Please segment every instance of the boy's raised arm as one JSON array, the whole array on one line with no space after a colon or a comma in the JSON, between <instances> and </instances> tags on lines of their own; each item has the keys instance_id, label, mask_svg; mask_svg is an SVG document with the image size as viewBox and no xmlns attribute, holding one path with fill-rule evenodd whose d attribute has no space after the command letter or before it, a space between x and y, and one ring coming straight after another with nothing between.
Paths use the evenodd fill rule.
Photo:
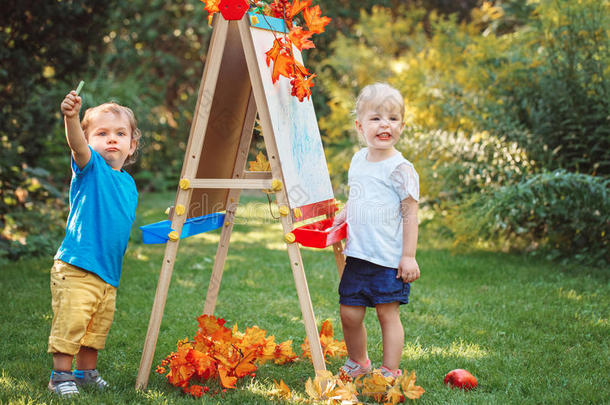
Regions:
<instances>
[{"instance_id":1,"label":"boy's raised arm","mask_svg":"<svg viewBox=\"0 0 610 405\"><path fill-rule=\"evenodd\" d=\"M75 91L71 91L64 99L61 104L61 110L64 116L66 137L68 144L72 151L72 155L77 167L82 168L89 162L91 155L91 151L90 150L79 120L79 113L81 106L81 98L77 95Z\"/></svg>"}]
</instances>

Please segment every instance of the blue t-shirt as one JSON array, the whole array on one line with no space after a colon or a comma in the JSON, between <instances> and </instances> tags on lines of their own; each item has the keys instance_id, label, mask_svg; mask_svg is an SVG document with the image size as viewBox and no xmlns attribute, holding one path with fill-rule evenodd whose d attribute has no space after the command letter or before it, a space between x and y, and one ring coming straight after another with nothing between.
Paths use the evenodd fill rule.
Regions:
<instances>
[{"instance_id":1,"label":"blue t-shirt","mask_svg":"<svg viewBox=\"0 0 610 405\"><path fill-rule=\"evenodd\" d=\"M91 160L80 170L72 159L73 172L70 189L70 209L65 237L54 258L94 273L110 285L118 287L121 274L123 257L127 247L131 227L135 219L138 195L136 186L132 177L127 172L113 170L97 152L91 149Z\"/></svg>"}]
</instances>

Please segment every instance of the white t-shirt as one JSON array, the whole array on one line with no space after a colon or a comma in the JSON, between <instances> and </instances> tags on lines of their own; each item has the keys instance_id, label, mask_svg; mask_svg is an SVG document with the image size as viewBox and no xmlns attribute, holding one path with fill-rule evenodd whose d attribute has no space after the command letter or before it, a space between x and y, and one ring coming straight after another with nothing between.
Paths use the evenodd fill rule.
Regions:
<instances>
[{"instance_id":1,"label":"white t-shirt","mask_svg":"<svg viewBox=\"0 0 610 405\"><path fill-rule=\"evenodd\" d=\"M402 254L403 224L400 206L401 201L410 196L415 200L419 201L419 180L418 175L411 163L398 153L387 159L377 162L369 162L366 158L368 154L368 148L363 148L354 155L351 162L348 174L349 195L348 199L346 220L348 224L348 235L345 251L346 255L368 261L386 267L397 268Z\"/></svg>"}]
</instances>

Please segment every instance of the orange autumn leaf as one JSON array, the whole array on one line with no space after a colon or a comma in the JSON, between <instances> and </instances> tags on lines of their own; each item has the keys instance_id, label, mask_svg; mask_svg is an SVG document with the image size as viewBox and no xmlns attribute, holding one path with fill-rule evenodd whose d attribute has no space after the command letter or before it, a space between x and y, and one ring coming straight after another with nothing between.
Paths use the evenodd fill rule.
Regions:
<instances>
[{"instance_id":1,"label":"orange autumn leaf","mask_svg":"<svg viewBox=\"0 0 610 405\"><path fill-rule=\"evenodd\" d=\"M279 364L279 365L296 360L297 356L293 351L292 346L292 340L288 340L276 345L273 355L274 360L275 364Z\"/></svg>"},{"instance_id":2,"label":"orange autumn leaf","mask_svg":"<svg viewBox=\"0 0 610 405\"><path fill-rule=\"evenodd\" d=\"M292 353L291 342L287 341L276 345L274 336L266 337L266 331L257 326L249 327L244 333L240 333L236 324L232 329L225 328L225 320L211 316L205 315L197 318L199 325L197 333L192 342L188 338L178 341L176 351L165 358L157 369L158 373L164 374L170 384L183 389L185 393L199 394L199 388L194 387L197 381L203 381L218 377L223 388L235 388L235 384L239 379L249 375L254 378L258 365L277 357L275 348L280 345L283 349L282 355L286 362L295 360L297 356Z\"/></svg>"},{"instance_id":3,"label":"orange autumn leaf","mask_svg":"<svg viewBox=\"0 0 610 405\"><path fill-rule=\"evenodd\" d=\"M276 388L275 387L274 393L277 395L281 398L286 399L290 399L291 397L291 391L289 387L287 386L283 380L282 381L281 379L279 384L275 379L273 381Z\"/></svg>"},{"instance_id":4,"label":"orange autumn leaf","mask_svg":"<svg viewBox=\"0 0 610 405\"><path fill-rule=\"evenodd\" d=\"M273 65L272 76L272 82L274 83L278 80L280 75L287 77L291 76L294 70L295 62L293 58L282 51L276 58Z\"/></svg>"},{"instance_id":5,"label":"orange autumn leaf","mask_svg":"<svg viewBox=\"0 0 610 405\"><path fill-rule=\"evenodd\" d=\"M328 17L324 16L323 18L321 15L321 9L317 4L316 6L304 9L303 14L306 24L311 32L316 33L321 33L325 31L324 27L332 20Z\"/></svg>"},{"instance_id":6,"label":"orange autumn leaf","mask_svg":"<svg viewBox=\"0 0 610 405\"><path fill-rule=\"evenodd\" d=\"M303 0L305 1L298 0L294 0L288 12L289 16L291 19L298 14L305 8L310 6L311 2L311 0Z\"/></svg>"},{"instance_id":7,"label":"orange autumn leaf","mask_svg":"<svg viewBox=\"0 0 610 405\"><path fill-rule=\"evenodd\" d=\"M346 346L344 341L339 341L334 338L334 332L330 320L326 320L323 324L320 331L320 341L325 359L326 361L327 356L335 357L340 356L346 356L347 354ZM301 347L303 351L303 356L306 357L311 358L311 349L307 338L306 337Z\"/></svg>"},{"instance_id":8,"label":"orange autumn leaf","mask_svg":"<svg viewBox=\"0 0 610 405\"><path fill-rule=\"evenodd\" d=\"M206 6L205 5L205 10L211 15L219 11L219 6L220 0L201 0Z\"/></svg>"},{"instance_id":9,"label":"orange autumn leaf","mask_svg":"<svg viewBox=\"0 0 610 405\"><path fill-rule=\"evenodd\" d=\"M280 53L284 48L286 46L282 43L282 39L281 38L279 39L275 39L273 43L273 45L271 49L265 53L266 55L266 62L267 66L270 66L270 62L276 60Z\"/></svg>"},{"instance_id":10,"label":"orange autumn leaf","mask_svg":"<svg viewBox=\"0 0 610 405\"><path fill-rule=\"evenodd\" d=\"M229 376L228 375L228 370L222 365L218 367L219 377L220 377L221 385L225 388L235 388L235 385L237 381L237 377Z\"/></svg>"},{"instance_id":11,"label":"orange autumn leaf","mask_svg":"<svg viewBox=\"0 0 610 405\"><path fill-rule=\"evenodd\" d=\"M372 396L378 402L380 402L389 387L391 387L390 380L391 379L386 377L381 374L380 370L373 370L375 371L363 377L356 380L356 384L362 388L362 394L366 396Z\"/></svg>"},{"instance_id":12,"label":"orange autumn leaf","mask_svg":"<svg viewBox=\"0 0 610 405\"><path fill-rule=\"evenodd\" d=\"M333 329L331 321L327 319L323 323L320 330L320 335L322 336L333 337L334 335L334 329Z\"/></svg>"},{"instance_id":13,"label":"orange autumn leaf","mask_svg":"<svg viewBox=\"0 0 610 405\"><path fill-rule=\"evenodd\" d=\"M405 372L401 378L399 379L402 390L405 396L410 399L419 399L426 391L420 386L415 386L416 378L415 371L412 371L407 377L405 369Z\"/></svg>"},{"instance_id":14,"label":"orange autumn leaf","mask_svg":"<svg viewBox=\"0 0 610 405\"><path fill-rule=\"evenodd\" d=\"M224 342L231 342L232 338L232 331L226 327L222 326L215 331L210 335L210 337L213 341Z\"/></svg>"},{"instance_id":15,"label":"orange autumn leaf","mask_svg":"<svg viewBox=\"0 0 610 405\"><path fill-rule=\"evenodd\" d=\"M310 72L302 64L295 60L294 59L294 63L295 71L296 71L293 75L293 76L299 74L303 75L304 76L309 76L310 74Z\"/></svg>"},{"instance_id":16,"label":"orange autumn leaf","mask_svg":"<svg viewBox=\"0 0 610 405\"><path fill-rule=\"evenodd\" d=\"M191 349L186 356L186 360L193 364L196 372L199 377L205 379L209 378L215 374L215 363L214 359L209 356L205 353L192 349Z\"/></svg>"},{"instance_id":17,"label":"orange autumn leaf","mask_svg":"<svg viewBox=\"0 0 610 405\"><path fill-rule=\"evenodd\" d=\"M257 370L257 366L252 362L256 360L255 352L251 352L244 356L243 358L233 370L234 375L238 378L241 378Z\"/></svg>"},{"instance_id":18,"label":"orange autumn leaf","mask_svg":"<svg viewBox=\"0 0 610 405\"><path fill-rule=\"evenodd\" d=\"M294 26L290 31L288 35L291 43L294 45L300 50L314 48L315 46L313 42L310 39L313 34L313 32L303 30L303 28L299 26Z\"/></svg>"},{"instance_id":19,"label":"orange autumn leaf","mask_svg":"<svg viewBox=\"0 0 610 405\"><path fill-rule=\"evenodd\" d=\"M219 329L224 327L226 321L222 319L219 319L213 316L209 315L203 315L199 317L198 316L197 320L199 324L199 332L205 335L211 335Z\"/></svg>"},{"instance_id":20,"label":"orange autumn leaf","mask_svg":"<svg viewBox=\"0 0 610 405\"><path fill-rule=\"evenodd\" d=\"M315 74L311 75L307 78L305 78L301 75L297 74L295 78L291 81L292 87L292 95L297 97L299 101L303 101L306 96L309 99L311 95L311 91L310 88L314 86L313 79L316 75Z\"/></svg>"},{"instance_id":21,"label":"orange autumn leaf","mask_svg":"<svg viewBox=\"0 0 610 405\"><path fill-rule=\"evenodd\" d=\"M384 404L385 405L394 405L404 400L404 397L401 391L399 386L393 385L395 386L390 387L386 392L386 400L389 401Z\"/></svg>"}]
</instances>

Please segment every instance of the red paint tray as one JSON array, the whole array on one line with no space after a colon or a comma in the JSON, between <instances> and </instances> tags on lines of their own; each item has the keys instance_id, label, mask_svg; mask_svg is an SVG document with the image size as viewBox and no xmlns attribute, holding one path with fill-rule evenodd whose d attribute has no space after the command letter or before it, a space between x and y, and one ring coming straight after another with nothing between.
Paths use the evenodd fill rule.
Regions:
<instances>
[{"instance_id":1,"label":"red paint tray","mask_svg":"<svg viewBox=\"0 0 610 405\"><path fill-rule=\"evenodd\" d=\"M347 235L347 224L345 222L338 226L325 231L326 229L331 227L334 219L332 218L328 218L323 220L302 226L294 229L292 232L295 236L295 241L304 246L318 248L324 248L345 239Z\"/></svg>"}]
</instances>

